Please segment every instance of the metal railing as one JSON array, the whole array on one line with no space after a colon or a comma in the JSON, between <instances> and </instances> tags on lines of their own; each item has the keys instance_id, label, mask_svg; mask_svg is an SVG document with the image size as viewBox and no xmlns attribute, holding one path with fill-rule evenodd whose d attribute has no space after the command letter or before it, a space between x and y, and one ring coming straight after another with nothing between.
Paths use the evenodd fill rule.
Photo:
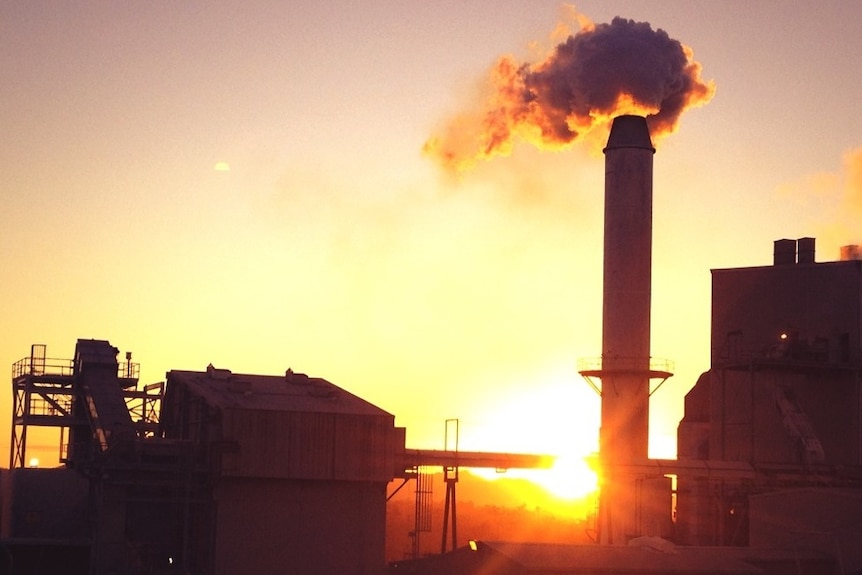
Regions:
<instances>
[{"instance_id":1,"label":"metal railing","mask_svg":"<svg viewBox=\"0 0 862 575\"><path fill-rule=\"evenodd\" d=\"M67 416L72 412L73 404L73 399L72 395L62 397L58 397L55 392L51 397L51 402L41 395L37 394L31 394L27 413L30 415L53 416Z\"/></svg>"},{"instance_id":2,"label":"metal railing","mask_svg":"<svg viewBox=\"0 0 862 575\"><path fill-rule=\"evenodd\" d=\"M74 365L72 360L68 359L49 358L39 357L26 357L12 364L12 377L15 378L25 375L48 375L71 376L74 372Z\"/></svg>"},{"instance_id":3,"label":"metal railing","mask_svg":"<svg viewBox=\"0 0 862 575\"><path fill-rule=\"evenodd\" d=\"M64 376L74 376L74 361L70 359L31 357L25 357L12 364L12 378L15 379L21 376L28 375L41 376L45 375ZM119 362L117 376L122 379L139 379L140 364L133 362Z\"/></svg>"},{"instance_id":4,"label":"metal railing","mask_svg":"<svg viewBox=\"0 0 862 575\"><path fill-rule=\"evenodd\" d=\"M674 361L665 358L643 357L615 357L606 359L601 357L580 358L577 363L577 368L579 372L597 372L606 370L621 371L646 371L662 373L673 373L674 367Z\"/></svg>"}]
</instances>

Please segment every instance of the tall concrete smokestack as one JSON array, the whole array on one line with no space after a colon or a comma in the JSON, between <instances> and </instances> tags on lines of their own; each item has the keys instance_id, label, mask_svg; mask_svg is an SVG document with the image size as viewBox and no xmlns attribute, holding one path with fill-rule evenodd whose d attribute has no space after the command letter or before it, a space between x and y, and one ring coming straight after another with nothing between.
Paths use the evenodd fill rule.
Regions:
<instances>
[{"instance_id":1,"label":"tall concrete smokestack","mask_svg":"<svg viewBox=\"0 0 862 575\"><path fill-rule=\"evenodd\" d=\"M600 445L604 457L610 461L621 462L648 458L651 277L653 148L645 117L625 115L615 118L605 151L604 272L602 352L602 403Z\"/></svg>"},{"instance_id":2,"label":"tall concrete smokestack","mask_svg":"<svg viewBox=\"0 0 862 575\"><path fill-rule=\"evenodd\" d=\"M599 535L601 543L624 544L630 537L642 535L639 488L636 478L625 472L626 465L645 461L648 456L649 401L650 389L650 328L651 286L653 147L646 119L639 116L624 115L614 119L605 151L605 193L602 364L598 374L602 379L601 398L600 457L603 469L600 499Z\"/></svg>"}]
</instances>

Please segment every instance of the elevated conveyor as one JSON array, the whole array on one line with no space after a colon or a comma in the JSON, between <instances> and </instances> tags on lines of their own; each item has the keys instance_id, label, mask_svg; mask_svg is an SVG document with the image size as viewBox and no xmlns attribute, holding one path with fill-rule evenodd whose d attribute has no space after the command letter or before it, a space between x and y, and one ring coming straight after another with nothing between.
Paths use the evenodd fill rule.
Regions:
<instances>
[{"instance_id":1,"label":"elevated conveyor","mask_svg":"<svg viewBox=\"0 0 862 575\"><path fill-rule=\"evenodd\" d=\"M118 349L103 340L87 340L79 339L76 346L75 359L75 383L86 405L86 414L100 451L107 451L111 445L124 438L130 439L135 437L135 429L130 416L121 381L118 377L119 366L117 359Z\"/></svg>"}]
</instances>

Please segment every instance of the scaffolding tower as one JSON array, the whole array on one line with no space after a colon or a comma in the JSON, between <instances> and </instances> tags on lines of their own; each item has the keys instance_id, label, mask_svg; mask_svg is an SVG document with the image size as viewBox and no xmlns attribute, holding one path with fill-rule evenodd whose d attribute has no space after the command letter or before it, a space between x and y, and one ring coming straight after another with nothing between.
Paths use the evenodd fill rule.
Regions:
<instances>
[{"instance_id":1,"label":"scaffolding tower","mask_svg":"<svg viewBox=\"0 0 862 575\"><path fill-rule=\"evenodd\" d=\"M32 344L30 356L15 363L12 370L13 408L10 461L11 473L28 466L28 433L35 427L59 429L58 459L67 469L76 471L89 483L89 574L94 575L113 573L184 573L192 570L190 547L195 513L206 512L208 500L203 490L205 466L194 442L166 439L160 433L159 416L164 390L164 382L138 387L139 364L131 362L131 353L126 353L124 362L117 362L118 350L107 341L78 339L73 360L47 358L46 345Z\"/></svg>"},{"instance_id":2,"label":"scaffolding tower","mask_svg":"<svg viewBox=\"0 0 862 575\"><path fill-rule=\"evenodd\" d=\"M74 456L72 444L76 435L81 443L90 443L85 438L91 435L91 422L87 415L98 418L97 401L92 395L104 391L98 386L83 386L81 371L87 367L82 364L76 369L75 360L47 358L45 344L32 344L30 356L13 363L12 371L13 407L10 460L10 469L28 467L27 438L29 427L45 427L59 430L58 460L67 465ZM131 362L131 354L127 353L125 362L116 364L115 383L113 392L126 410L130 427L137 436L153 436L158 430L158 412L156 407L163 393L163 383L154 384L138 390L139 364ZM107 429L97 421L95 433L104 440Z\"/></svg>"}]
</instances>

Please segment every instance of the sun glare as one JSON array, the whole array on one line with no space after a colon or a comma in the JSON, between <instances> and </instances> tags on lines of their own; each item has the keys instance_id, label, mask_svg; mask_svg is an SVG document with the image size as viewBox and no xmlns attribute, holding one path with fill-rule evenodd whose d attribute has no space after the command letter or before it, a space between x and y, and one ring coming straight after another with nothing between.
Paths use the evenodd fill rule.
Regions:
<instances>
[{"instance_id":1,"label":"sun glare","mask_svg":"<svg viewBox=\"0 0 862 575\"><path fill-rule=\"evenodd\" d=\"M555 497L565 500L574 500L584 498L597 490L598 480L594 471L589 467L584 458L573 455L562 455L557 458L553 467L547 470L538 470L533 473L532 479Z\"/></svg>"},{"instance_id":2,"label":"sun glare","mask_svg":"<svg viewBox=\"0 0 862 575\"><path fill-rule=\"evenodd\" d=\"M596 492L598 488L598 479L596 473L589 465L586 457L571 454L556 457L554 464L550 469L511 469L501 473L494 470L475 469L470 471L486 480L509 479L523 479L529 481L543 490L553 499L563 502L573 502L587 498Z\"/></svg>"}]
</instances>

